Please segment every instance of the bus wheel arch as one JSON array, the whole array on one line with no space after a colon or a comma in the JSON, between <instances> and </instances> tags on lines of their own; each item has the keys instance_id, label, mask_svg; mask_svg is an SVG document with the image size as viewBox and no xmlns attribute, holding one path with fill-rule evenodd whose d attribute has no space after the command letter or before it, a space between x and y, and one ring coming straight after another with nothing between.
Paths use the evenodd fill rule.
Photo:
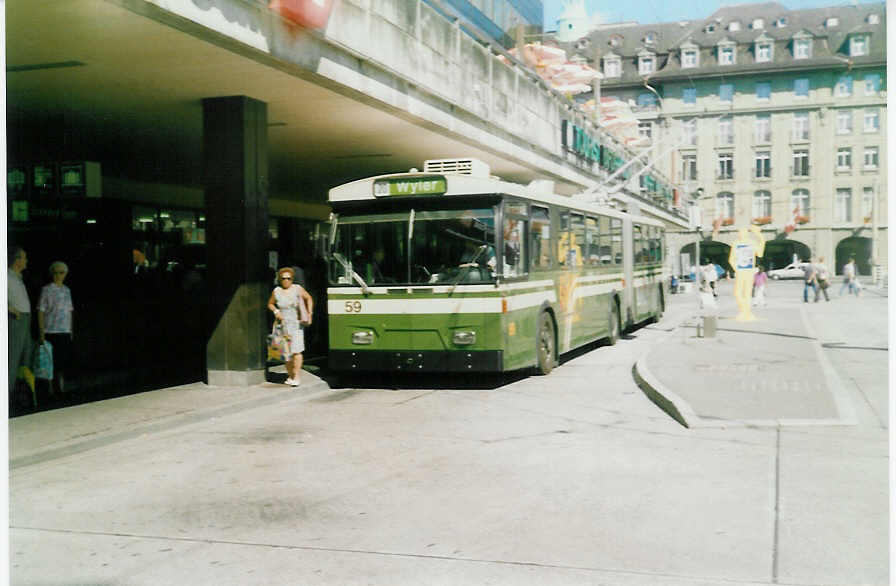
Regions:
<instances>
[{"instance_id":1,"label":"bus wheel arch","mask_svg":"<svg viewBox=\"0 0 896 586\"><path fill-rule=\"evenodd\" d=\"M543 305L539 312L536 327L536 359L535 370L536 374L546 375L551 372L557 361L558 352L557 347L557 328L556 319L552 310L549 306Z\"/></svg>"}]
</instances>

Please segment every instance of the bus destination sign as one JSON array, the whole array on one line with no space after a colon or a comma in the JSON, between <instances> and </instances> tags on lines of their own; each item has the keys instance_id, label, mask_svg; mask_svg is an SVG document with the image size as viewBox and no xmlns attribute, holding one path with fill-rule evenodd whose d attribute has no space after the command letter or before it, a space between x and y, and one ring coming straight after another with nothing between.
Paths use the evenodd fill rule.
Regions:
<instances>
[{"instance_id":1,"label":"bus destination sign","mask_svg":"<svg viewBox=\"0 0 896 586\"><path fill-rule=\"evenodd\" d=\"M389 196L418 195L440 195L446 193L447 189L447 182L445 178L441 176L430 176L426 177L415 177L405 178L383 179L375 180L373 188L374 196L378 197Z\"/></svg>"}]
</instances>

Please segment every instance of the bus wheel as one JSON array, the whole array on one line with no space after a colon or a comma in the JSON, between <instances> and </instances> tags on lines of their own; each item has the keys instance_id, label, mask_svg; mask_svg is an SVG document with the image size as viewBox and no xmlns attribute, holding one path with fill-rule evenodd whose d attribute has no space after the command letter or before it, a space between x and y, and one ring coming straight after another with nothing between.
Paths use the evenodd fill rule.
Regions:
<instances>
[{"instance_id":1,"label":"bus wheel","mask_svg":"<svg viewBox=\"0 0 896 586\"><path fill-rule=\"evenodd\" d=\"M536 353L537 357L536 370L537 374L547 375L551 372L554 365L555 357L555 335L553 322L550 316L547 312L542 312L539 319L538 335L536 341Z\"/></svg>"},{"instance_id":2,"label":"bus wheel","mask_svg":"<svg viewBox=\"0 0 896 586\"><path fill-rule=\"evenodd\" d=\"M614 300L611 299L609 304L610 308L608 319L609 319L609 331L607 339L609 345L615 345L620 337L619 312L617 304Z\"/></svg>"}]
</instances>

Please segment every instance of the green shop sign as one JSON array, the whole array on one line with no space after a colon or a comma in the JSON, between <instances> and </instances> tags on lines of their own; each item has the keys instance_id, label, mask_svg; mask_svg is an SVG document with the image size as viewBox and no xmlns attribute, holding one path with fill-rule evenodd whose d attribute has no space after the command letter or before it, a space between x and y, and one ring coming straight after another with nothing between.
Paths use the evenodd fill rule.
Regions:
<instances>
[{"instance_id":1,"label":"green shop sign","mask_svg":"<svg viewBox=\"0 0 896 586\"><path fill-rule=\"evenodd\" d=\"M567 120L563 120L561 132L562 144L565 150L570 151L592 162L600 162L601 158L601 144L584 130Z\"/></svg>"},{"instance_id":2,"label":"green shop sign","mask_svg":"<svg viewBox=\"0 0 896 586\"><path fill-rule=\"evenodd\" d=\"M419 177L387 179L375 180L373 187L373 195L377 197L390 196L415 195L440 195L447 192L447 182L445 178L441 176L430 176L426 177Z\"/></svg>"}]
</instances>

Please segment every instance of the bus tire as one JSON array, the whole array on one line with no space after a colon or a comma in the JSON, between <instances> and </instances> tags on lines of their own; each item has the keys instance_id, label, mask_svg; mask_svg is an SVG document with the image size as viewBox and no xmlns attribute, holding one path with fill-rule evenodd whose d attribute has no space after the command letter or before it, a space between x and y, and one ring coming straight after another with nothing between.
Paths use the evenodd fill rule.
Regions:
<instances>
[{"instance_id":1,"label":"bus tire","mask_svg":"<svg viewBox=\"0 0 896 586\"><path fill-rule=\"evenodd\" d=\"M610 308L608 314L609 327L607 339L608 345L615 345L619 339L621 330L620 326L618 305L615 299L611 299L609 303Z\"/></svg>"},{"instance_id":2,"label":"bus tire","mask_svg":"<svg viewBox=\"0 0 896 586\"><path fill-rule=\"evenodd\" d=\"M547 375L552 371L555 361L555 353L556 343L554 323L548 312L541 312L539 319L538 333L536 340L536 374Z\"/></svg>"}]
</instances>

